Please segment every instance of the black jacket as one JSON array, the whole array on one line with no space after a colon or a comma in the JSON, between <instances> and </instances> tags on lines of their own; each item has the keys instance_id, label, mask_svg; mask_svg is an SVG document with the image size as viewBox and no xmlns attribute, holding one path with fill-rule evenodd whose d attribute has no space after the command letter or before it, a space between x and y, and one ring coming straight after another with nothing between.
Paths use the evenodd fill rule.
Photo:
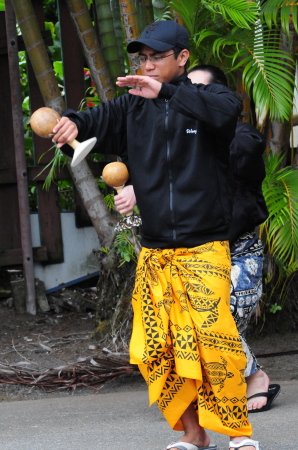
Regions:
<instances>
[{"instance_id":1,"label":"black jacket","mask_svg":"<svg viewBox=\"0 0 298 450\"><path fill-rule=\"evenodd\" d=\"M262 182L265 177L265 167L262 155L265 151L266 143L265 137L251 124L242 122L237 122L236 133L230 147L232 171L234 178L233 212L229 238L231 245L245 232L250 232L254 230L256 226L264 222L268 216L268 212L262 192Z\"/></svg>"},{"instance_id":2,"label":"black jacket","mask_svg":"<svg viewBox=\"0 0 298 450\"><path fill-rule=\"evenodd\" d=\"M231 205L229 153L229 146L234 136L237 121L241 108L241 103L237 97L225 87L217 84L193 85L184 73L170 84L163 83L158 99L146 99L128 94L123 95L111 101L83 112L65 111L66 115L77 124L79 131L78 140L82 141L93 136L97 136L98 142L94 152L117 154L123 158L128 165L142 219L142 245L149 248L164 248L193 247L214 240L227 240L231 215ZM127 142L122 142L126 136Z\"/></svg>"}]
</instances>

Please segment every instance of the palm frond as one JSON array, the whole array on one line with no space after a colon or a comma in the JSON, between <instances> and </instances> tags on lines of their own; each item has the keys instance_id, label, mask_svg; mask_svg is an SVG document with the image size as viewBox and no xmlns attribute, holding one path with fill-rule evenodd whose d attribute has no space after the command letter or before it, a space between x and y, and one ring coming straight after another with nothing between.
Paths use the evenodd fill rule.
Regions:
<instances>
[{"instance_id":1,"label":"palm frond","mask_svg":"<svg viewBox=\"0 0 298 450\"><path fill-rule=\"evenodd\" d=\"M245 28L250 29L252 24L258 19L259 15L259 7L257 3L253 2L248 2L245 0L219 0L221 1L202 0L202 4L207 9L213 12L222 16L225 21L231 24L234 24L241 28Z\"/></svg>"},{"instance_id":2,"label":"palm frond","mask_svg":"<svg viewBox=\"0 0 298 450\"><path fill-rule=\"evenodd\" d=\"M164 2L173 9L181 18L191 34L193 33L195 21L196 11L198 7L198 0L188 0L186 6L186 2L181 2L178 0L172 0Z\"/></svg>"},{"instance_id":3,"label":"palm frond","mask_svg":"<svg viewBox=\"0 0 298 450\"><path fill-rule=\"evenodd\" d=\"M265 223L261 225L261 232L265 234L269 252L276 258L283 263L289 273L289 268L293 269L297 266L298 254L298 171L297 167L286 167L278 170L281 161L280 157L271 154L266 160L266 177L263 183L263 193L269 213L269 215Z\"/></svg>"},{"instance_id":4,"label":"palm frond","mask_svg":"<svg viewBox=\"0 0 298 450\"><path fill-rule=\"evenodd\" d=\"M251 92L252 96L257 108L260 113L269 112L270 119L280 121L289 119L292 113L293 99L295 80L293 69L295 64L292 58L287 51L280 49L280 35L278 31L274 31L264 30L262 23L257 23L253 33L235 27L226 36L216 39L213 45L213 49L215 54L219 55L225 47L230 46L234 49L229 51L233 56L233 71L243 66L243 84L246 92Z\"/></svg>"},{"instance_id":5,"label":"palm frond","mask_svg":"<svg viewBox=\"0 0 298 450\"><path fill-rule=\"evenodd\" d=\"M294 26L295 32L298 33L298 2L289 2L285 0L267 0L262 3L262 9L261 16L262 20L266 23L269 29L272 29L273 26L281 26L282 30L289 36L291 26Z\"/></svg>"}]
</instances>

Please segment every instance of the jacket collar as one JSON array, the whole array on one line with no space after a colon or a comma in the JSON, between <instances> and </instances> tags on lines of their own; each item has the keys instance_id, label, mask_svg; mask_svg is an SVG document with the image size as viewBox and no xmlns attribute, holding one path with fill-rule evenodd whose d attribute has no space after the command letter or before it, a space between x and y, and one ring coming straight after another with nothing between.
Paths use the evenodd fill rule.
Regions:
<instances>
[{"instance_id":1,"label":"jacket collar","mask_svg":"<svg viewBox=\"0 0 298 450\"><path fill-rule=\"evenodd\" d=\"M172 80L169 84L179 85L181 82L185 82L187 78L187 73L186 71L183 73L178 77Z\"/></svg>"}]
</instances>

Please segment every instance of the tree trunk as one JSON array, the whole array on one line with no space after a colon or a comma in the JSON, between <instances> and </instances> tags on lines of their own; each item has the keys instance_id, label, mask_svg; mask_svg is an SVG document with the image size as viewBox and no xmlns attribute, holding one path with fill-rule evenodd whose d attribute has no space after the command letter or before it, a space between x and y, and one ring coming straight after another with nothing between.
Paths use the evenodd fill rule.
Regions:
<instances>
[{"instance_id":1,"label":"tree trunk","mask_svg":"<svg viewBox=\"0 0 298 450\"><path fill-rule=\"evenodd\" d=\"M115 97L115 90L111 80L111 78L102 53L95 30L92 23L91 19L85 0L66 0L67 5L76 28L83 48L84 54L88 64L98 95L103 102L110 100Z\"/></svg>"},{"instance_id":2,"label":"tree trunk","mask_svg":"<svg viewBox=\"0 0 298 450\"><path fill-rule=\"evenodd\" d=\"M122 21L124 28L124 32L126 44L127 45L132 41L138 38L140 33L139 26L137 20L136 10L134 0L119 0L120 10ZM132 74L136 74L139 73L139 67L135 60L136 54L129 53L128 56Z\"/></svg>"},{"instance_id":3,"label":"tree trunk","mask_svg":"<svg viewBox=\"0 0 298 450\"><path fill-rule=\"evenodd\" d=\"M112 216L107 207L102 194L99 192L97 184L85 160L82 160L83 164L79 164L75 167L71 167L71 175L74 183L80 195L84 200L84 203L88 205L88 213L92 221L94 227L97 233L102 247L110 248L113 242L115 235L114 226L115 228L117 222L116 218Z\"/></svg>"},{"instance_id":4,"label":"tree trunk","mask_svg":"<svg viewBox=\"0 0 298 450\"><path fill-rule=\"evenodd\" d=\"M121 67L121 73L125 73L125 66L124 62L125 58L123 46L123 35L121 17L119 4L119 0L110 0L110 4L113 20L114 28L114 32L116 40L118 52L118 56L120 61Z\"/></svg>"},{"instance_id":5,"label":"tree trunk","mask_svg":"<svg viewBox=\"0 0 298 450\"><path fill-rule=\"evenodd\" d=\"M112 11L110 7L110 0L95 0L97 19L98 28L100 40L104 58L108 66L112 79L113 84L115 85L118 76L124 76L125 74L123 70L121 73L121 66L119 58L117 42L114 30L114 25Z\"/></svg>"},{"instance_id":6,"label":"tree trunk","mask_svg":"<svg viewBox=\"0 0 298 450\"><path fill-rule=\"evenodd\" d=\"M145 20L145 26L152 23L154 21L154 17L152 1L150 0L143 0L143 5ZM143 31L143 30L144 29L140 30Z\"/></svg>"},{"instance_id":7,"label":"tree trunk","mask_svg":"<svg viewBox=\"0 0 298 450\"><path fill-rule=\"evenodd\" d=\"M65 104L60 91L47 51L40 30L34 10L32 6L31 0L22 0L21 2L17 0L11 0L26 48L27 53L31 62L36 78L46 106L51 107L61 114L65 109Z\"/></svg>"},{"instance_id":8,"label":"tree trunk","mask_svg":"<svg viewBox=\"0 0 298 450\"><path fill-rule=\"evenodd\" d=\"M145 12L143 2L143 0L135 0L135 4L137 19L139 26L140 31L143 31L146 25L145 18Z\"/></svg>"}]
</instances>

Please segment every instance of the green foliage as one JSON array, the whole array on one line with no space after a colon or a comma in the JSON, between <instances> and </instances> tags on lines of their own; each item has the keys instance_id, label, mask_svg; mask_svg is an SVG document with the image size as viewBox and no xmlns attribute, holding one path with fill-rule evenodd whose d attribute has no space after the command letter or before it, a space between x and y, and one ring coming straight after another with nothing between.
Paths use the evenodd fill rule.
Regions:
<instances>
[{"instance_id":1,"label":"green foliage","mask_svg":"<svg viewBox=\"0 0 298 450\"><path fill-rule=\"evenodd\" d=\"M295 79L295 62L292 56L293 50L289 45L282 47L282 32L288 32L291 21L297 29L297 7L293 8L293 16L288 7L275 0L271 0L268 8L268 2L259 3L242 0L218 0L214 2L210 0L172 0L167 2L181 17L189 31L193 43L192 47L191 66L198 63L220 65L226 72L241 71L243 83L246 93L253 99L258 115L267 116L272 120L280 121L289 120L292 113Z\"/></svg>"},{"instance_id":2,"label":"green foliage","mask_svg":"<svg viewBox=\"0 0 298 450\"><path fill-rule=\"evenodd\" d=\"M53 45L52 45L48 47L53 63L58 61L62 61L61 45L60 30L59 22L57 22L54 26L54 22L46 22L45 25L46 30L50 31L53 42Z\"/></svg>"},{"instance_id":3,"label":"green foliage","mask_svg":"<svg viewBox=\"0 0 298 450\"><path fill-rule=\"evenodd\" d=\"M292 27L294 27L296 33L298 33L298 6L297 2L288 2L284 0L267 0L262 2L262 7L261 16L262 22L266 23L269 29L276 27L281 27L284 33L289 37Z\"/></svg>"},{"instance_id":4,"label":"green foliage","mask_svg":"<svg viewBox=\"0 0 298 450\"><path fill-rule=\"evenodd\" d=\"M289 276L289 270L293 269L297 270L298 254L298 168L289 166L283 168L279 168L283 158L284 157L270 154L266 159L266 177L263 183L263 192L267 207L269 212L269 216L265 222L260 228L261 233L265 237L267 246L267 251L277 259L286 268L286 272Z\"/></svg>"},{"instance_id":5,"label":"green foliage","mask_svg":"<svg viewBox=\"0 0 298 450\"><path fill-rule=\"evenodd\" d=\"M111 211L111 210L115 210L114 199L114 194L109 194L105 196L104 199L108 209Z\"/></svg>"},{"instance_id":6,"label":"green foliage","mask_svg":"<svg viewBox=\"0 0 298 450\"><path fill-rule=\"evenodd\" d=\"M135 251L134 240L140 238L134 234L134 231L129 230L125 230L116 235L112 246L110 249L106 247L100 247L100 251L106 254L114 251L120 258L120 263L118 267L120 267L124 264L133 261L137 264L137 256Z\"/></svg>"},{"instance_id":7,"label":"green foliage","mask_svg":"<svg viewBox=\"0 0 298 450\"><path fill-rule=\"evenodd\" d=\"M272 304L270 307L270 312L274 314L278 311L279 311L283 308L279 305L278 306L275 302L275 304Z\"/></svg>"},{"instance_id":8,"label":"green foliage","mask_svg":"<svg viewBox=\"0 0 298 450\"><path fill-rule=\"evenodd\" d=\"M119 255L121 260L119 266L119 267L125 263L128 262L133 261L137 262L137 259L133 243L133 238L132 234L130 230L126 230L116 235L112 249L114 249L118 255Z\"/></svg>"},{"instance_id":9,"label":"green foliage","mask_svg":"<svg viewBox=\"0 0 298 450\"><path fill-rule=\"evenodd\" d=\"M254 24L259 11L259 7L257 3L252 1L248 2L245 0L223 0L215 2L206 0L202 0L202 5L208 10L213 13L214 13L214 17L221 16L223 20L229 24L234 25L234 24L240 28L251 29L251 25Z\"/></svg>"},{"instance_id":10,"label":"green foliage","mask_svg":"<svg viewBox=\"0 0 298 450\"><path fill-rule=\"evenodd\" d=\"M50 22L56 23L58 19L57 14L57 4L56 0L43 0L44 10L45 17L47 21L52 21Z\"/></svg>"},{"instance_id":11,"label":"green foliage","mask_svg":"<svg viewBox=\"0 0 298 450\"><path fill-rule=\"evenodd\" d=\"M50 168L49 172L45 180L44 184L44 188L47 190L49 189L51 184L55 179L56 177L57 171L61 171L65 164L66 164L67 158L62 152L59 148L54 145L48 151L54 148L55 150L54 156L50 162L48 163L38 175L39 176L45 169ZM41 160L44 155L44 154L40 157L39 161L42 161Z\"/></svg>"},{"instance_id":12,"label":"green foliage","mask_svg":"<svg viewBox=\"0 0 298 450\"><path fill-rule=\"evenodd\" d=\"M5 0L0 0L0 11L5 11Z\"/></svg>"},{"instance_id":13,"label":"green foliage","mask_svg":"<svg viewBox=\"0 0 298 450\"><path fill-rule=\"evenodd\" d=\"M263 316L264 322L266 319L266 309L271 313L276 313L282 309L287 299L289 289L293 276L298 269L298 168L289 166L281 168L283 156L271 154L265 157L266 167L266 177L263 183L262 189L269 213L267 220L260 227L260 234L265 244L266 256L265 254L266 268L264 282L264 296L263 303L264 307Z\"/></svg>"},{"instance_id":14,"label":"green foliage","mask_svg":"<svg viewBox=\"0 0 298 450\"><path fill-rule=\"evenodd\" d=\"M174 9L179 15L183 21L183 22L188 29L191 35L194 32L195 28L195 23L196 15L198 7L198 1L196 0L188 0L186 5L186 2L181 2L178 0L174 0L170 1L166 1L165 3L170 7Z\"/></svg>"},{"instance_id":15,"label":"green foliage","mask_svg":"<svg viewBox=\"0 0 298 450\"><path fill-rule=\"evenodd\" d=\"M215 39L213 46L213 51L220 57L221 50L229 47L227 54L232 61L232 71L242 67L242 80L246 92L251 92L252 97L257 100L257 109L270 116L271 120L282 120L289 119L292 113L294 81L293 73L294 61L289 54L279 49L276 43L280 40L279 31L273 31L265 30L262 24L258 23L253 28L253 33L234 27L226 36Z\"/></svg>"}]
</instances>

